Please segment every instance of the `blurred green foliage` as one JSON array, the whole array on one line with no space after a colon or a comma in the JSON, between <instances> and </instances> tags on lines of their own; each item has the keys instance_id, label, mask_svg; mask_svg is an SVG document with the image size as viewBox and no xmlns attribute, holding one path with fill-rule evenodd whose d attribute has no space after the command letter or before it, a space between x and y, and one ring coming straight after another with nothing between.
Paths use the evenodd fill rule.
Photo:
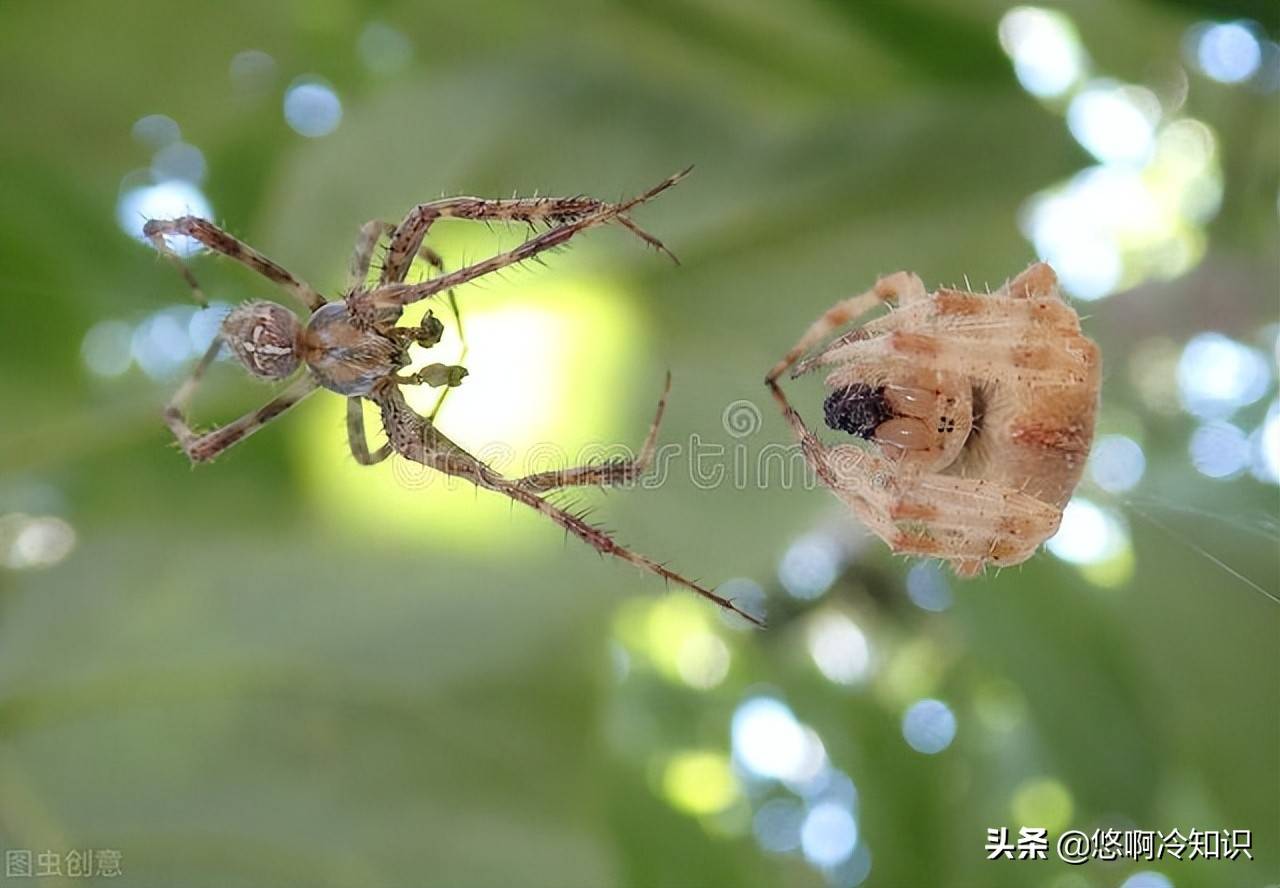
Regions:
<instances>
[{"instance_id":1,"label":"blurred green foliage","mask_svg":"<svg viewBox=\"0 0 1280 888\"><path fill-rule=\"evenodd\" d=\"M637 442L664 368L676 377L664 439L737 446L720 422L726 404L749 398L765 411L752 445L787 439L758 379L821 309L901 267L936 282L1000 282L1034 258L1016 223L1024 199L1090 163L1058 116L1021 90L995 37L1004 2L675 0L517 2L33 3L0 4L1 179L0 513L57 514L74 528L78 545L64 562L43 570L0 570L0 849L119 848L127 885L775 886L825 884L801 856L765 854L752 838L746 801L715 818L675 809L662 784L663 763L679 750L729 751L729 719L745 694L779 693L857 786L860 839L873 854L869 886L1117 886L1135 869L1159 869L1179 888L1280 883L1280 608L1217 563L1277 591L1276 488L1247 477L1217 482L1196 474L1185 455L1191 417L1149 410L1128 371L1133 345L1216 329L1253 344L1278 307L1276 97L1193 79L1186 109L1217 129L1227 190L1199 269L1088 306L1086 325L1108 364L1102 431L1140 427L1149 469L1133 500L1112 503L1130 519L1135 573L1121 586L1098 586L1053 556L961 586L949 611L927 614L905 600L903 563L867 544L821 601L791 600L771 577L793 538L817 527L857 530L821 492L724 486L708 492L678 472L662 489L616 492L601 508L626 541L708 581L753 577L768 589L772 628L760 634L707 623L732 656L724 682L700 691L663 672L657 653L627 644L626 619L644 620L663 589L501 504L460 543L442 513L416 527L389 510L382 526L320 489L298 454L320 449L342 461L340 416L324 394L213 465L193 472L170 446L158 412L174 381L91 375L80 357L84 333L105 318L133 322L185 298L180 279L118 227L115 205L126 175L151 161L129 130L144 114L168 114L209 162L204 189L226 226L331 294L338 290L357 225L443 193L631 193L692 162L695 175L638 215L682 257L676 269L617 232L601 232L509 282L593 274L625 294L633 322L606 373L608 409L589 407L578 432ZM985 828L1020 824L1010 809L1019 788L1047 777L1070 793L1072 827L1253 829L1254 862L987 863ZM1272 2L1123 2L1069 7L1099 70L1138 83L1178 65L1185 30L1198 19L1251 15L1277 37ZM809 659L805 627L824 608L856 617L884 666L880 678L850 689L828 682ZM307 73L327 79L344 103L340 128L320 140L299 137L280 116L285 85ZM933 757L907 747L899 723L912 697L946 699L960 724L954 745ZM362 63L357 38L376 19L397 28L414 50L406 67L382 74ZM230 417L259 404L264 392L224 369L199 402L200 416ZM194 265L207 289L225 302L271 292L239 270L201 257ZM234 91L227 65L246 48L275 58L274 78L257 94ZM803 413L817 415L817 385L794 389Z\"/></svg>"}]
</instances>

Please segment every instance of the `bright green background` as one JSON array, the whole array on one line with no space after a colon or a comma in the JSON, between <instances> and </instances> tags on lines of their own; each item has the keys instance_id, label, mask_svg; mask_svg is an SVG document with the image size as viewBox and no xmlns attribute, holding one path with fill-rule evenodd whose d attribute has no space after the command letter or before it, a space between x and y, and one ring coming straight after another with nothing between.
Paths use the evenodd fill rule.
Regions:
<instances>
[{"instance_id":1,"label":"bright green background","mask_svg":"<svg viewBox=\"0 0 1280 888\"><path fill-rule=\"evenodd\" d=\"M767 856L728 819L698 819L671 807L662 791L662 763L682 748L727 752L731 712L750 688L773 688L822 736L833 763L854 778L873 886L1118 886L1134 868L1159 868L1179 888L1280 883L1280 608L1136 514L1130 514L1137 573L1121 588L1097 588L1054 557L956 587L952 610L928 615L905 601L904 564L873 543L820 603L790 602L772 576L796 535L843 519L822 492L697 487L679 473L662 489L585 495L626 541L710 582L753 576L769 590L772 628L763 634L717 628L733 654L727 681L706 693L670 680L634 649L627 678L615 678L619 606L641 614L663 589L521 513L467 494L419 516L386 490L325 479L328 464L350 477L336 399L323 394L214 465L192 472L170 445L158 413L173 384L90 376L78 351L85 331L107 317L133 321L184 298L180 279L116 227L115 202L123 175L149 162L129 129L145 113L169 114L210 162L205 189L225 225L330 293L337 292L357 225L443 193L632 193L693 162L688 181L636 215L682 256L679 269L610 230L511 278L492 298L556 299L556 281L589 278L614 295L605 331L582 324L582 361L559 391L570 440L638 441L664 369L676 376L664 440L736 444L720 424L726 404L749 398L765 411L751 447L786 438L758 380L819 310L900 267L933 282L999 282L1034 258L1015 223L1023 199L1089 163L1057 116L1021 91L995 38L1004 3L882 0L386 3L9 3L0 4L0 268L0 510L57 513L75 526L79 543L67 561L45 571L0 571L0 848L120 848L127 885L775 886L824 884L800 856ZM1205 264L1188 276L1088 306L1086 323L1109 367L1103 401L1143 419L1149 472L1135 495L1193 509L1152 514L1274 593L1276 490L1250 478L1215 483L1196 474L1185 456L1191 417L1147 415L1124 370L1134 342L1216 329L1250 342L1277 313L1277 101L1194 78L1187 110L1219 131L1227 189ZM1036 777L1059 779L1073 797L1072 826L1121 821L1145 828L1252 828L1257 861L1155 865L987 864L984 828L1011 824L1010 794ZM806 620L824 607L853 613L883 656L907 649L923 664L908 685L950 703L961 725L954 745L937 757L912 752L899 733L905 698L879 680L853 691L827 683L806 654ZM1251 14L1278 31L1271 2L1108 2L1070 5L1097 67L1134 82L1178 61L1184 29L1200 18ZM279 113L283 86L306 72L326 76L345 102L341 128L318 141L292 133ZM381 77L360 65L356 36L374 18L401 28L416 50L409 68ZM227 63L244 48L267 50L278 63L275 85L258 100L233 96ZM265 396L224 369L197 406L202 417L238 415ZM238 271L201 258L195 265L210 293L229 302L270 290ZM974 712L992 687L1015 702L1016 727L994 734ZM453 262L487 245L446 229ZM818 388L794 387L802 411L817 416Z\"/></svg>"}]
</instances>

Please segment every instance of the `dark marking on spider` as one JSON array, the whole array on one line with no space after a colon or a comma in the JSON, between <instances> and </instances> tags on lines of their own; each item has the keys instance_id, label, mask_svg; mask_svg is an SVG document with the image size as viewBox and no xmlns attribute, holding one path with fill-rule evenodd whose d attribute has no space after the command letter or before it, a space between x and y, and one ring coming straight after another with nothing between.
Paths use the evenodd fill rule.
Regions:
<instances>
[{"instance_id":1,"label":"dark marking on spider","mask_svg":"<svg viewBox=\"0 0 1280 888\"><path fill-rule=\"evenodd\" d=\"M886 400L884 387L873 388L865 384L859 383L835 390L824 401L824 418L828 427L870 440L877 427L894 415Z\"/></svg>"}]
</instances>

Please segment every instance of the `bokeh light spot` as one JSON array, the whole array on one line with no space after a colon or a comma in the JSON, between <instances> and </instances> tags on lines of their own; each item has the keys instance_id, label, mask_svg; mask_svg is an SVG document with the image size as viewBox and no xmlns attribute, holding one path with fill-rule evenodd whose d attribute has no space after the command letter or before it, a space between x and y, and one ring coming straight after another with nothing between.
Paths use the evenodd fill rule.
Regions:
<instances>
[{"instance_id":1,"label":"bokeh light spot","mask_svg":"<svg viewBox=\"0 0 1280 888\"><path fill-rule=\"evenodd\" d=\"M190 319L195 312L195 307L174 307L157 312L142 321L133 331L130 348L132 359L152 379L160 380L173 376L195 355L189 332Z\"/></svg>"},{"instance_id":2,"label":"bokeh light spot","mask_svg":"<svg viewBox=\"0 0 1280 888\"><path fill-rule=\"evenodd\" d=\"M1225 422L1212 422L1198 427L1191 436L1188 447L1191 461L1197 471L1210 478L1227 479L1235 477L1242 473L1249 464L1251 449L1247 434L1235 425Z\"/></svg>"},{"instance_id":3,"label":"bokeh light spot","mask_svg":"<svg viewBox=\"0 0 1280 888\"><path fill-rule=\"evenodd\" d=\"M1208 77L1223 83L1239 83L1249 79L1258 71L1262 60L1262 46L1251 29L1241 22L1232 22L1213 25L1203 29L1200 33L1196 48L1196 59L1200 68Z\"/></svg>"},{"instance_id":4,"label":"bokeh light spot","mask_svg":"<svg viewBox=\"0 0 1280 888\"><path fill-rule=\"evenodd\" d=\"M728 673L730 664L730 652L723 640L709 632L696 632L686 636L679 646L675 660L678 673L685 682L696 689L705 690L716 687L723 682Z\"/></svg>"},{"instance_id":5,"label":"bokeh light spot","mask_svg":"<svg viewBox=\"0 0 1280 888\"><path fill-rule=\"evenodd\" d=\"M773 799L760 806L753 819L753 832L762 849L775 853L786 853L799 849L801 826L805 819L805 808L795 799Z\"/></svg>"},{"instance_id":6,"label":"bokeh light spot","mask_svg":"<svg viewBox=\"0 0 1280 888\"><path fill-rule=\"evenodd\" d=\"M335 91L328 85L316 79L306 79L294 83L285 93L283 107L285 118L290 127L301 135L311 138L323 137L333 132L340 124L343 112L341 102Z\"/></svg>"},{"instance_id":7,"label":"bokeh light spot","mask_svg":"<svg viewBox=\"0 0 1280 888\"><path fill-rule=\"evenodd\" d=\"M365 26L358 39L357 50L363 64L370 70L380 74L389 74L404 68L413 60L413 46L409 39L403 32L384 22L374 21Z\"/></svg>"},{"instance_id":8,"label":"bokeh light spot","mask_svg":"<svg viewBox=\"0 0 1280 888\"><path fill-rule=\"evenodd\" d=\"M156 181L179 180L197 184L204 180L207 170L207 166L203 153L196 147L185 142L178 141L167 145L157 151L153 157L151 167L152 176Z\"/></svg>"},{"instance_id":9,"label":"bokeh light spot","mask_svg":"<svg viewBox=\"0 0 1280 888\"><path fill-rule=\"evenodd\" d=\"M1014 793L1011 802L1011 813L1014 823L1042 826L1048 829L1050 834L1056 834L1069 825L1073 812L1073 800L1070 792L1062 782L1053 778L1044 777L1027 780L1020 784Z\"/></svg>"},{"instance_id":10,"label":"bokeh light spot","mask_svg":"<svg viewBox=\"0 0 1280 888\"><path fill-rule=\"evenodd\" d=\"M153 150L158 150L180 139L181 133L179 125L170 117L160 114L153 114L142 117L135 122L132 128L132 135L140 143Z\"/></svg>"},{"instance_id":11,"label":"bokeh light spot","mask_svg":"<svg viewBox=\"0 0 1280 888\"><path fill-rule=\"evenodd\" d=\"M1094 482L1108 492L1120 493L1132 490L1142 479L1146 465L1145 455L1140 445L1130 437L1116 434L1103 436L1096 441L1089 458L1089 471Z\"/></svg>"},{"instance_id":12,"label":"bokeh light spot","mask_svg":"<svg viewBox=\"0 0 1280 888\"><path fill-rule=\"evenodd\" d=\"M827 881L831 888L856 888L866 882L871 872L872 866L872 858L865 841L859 841L851 857L826 873Z\"/></svg>"},{"instance_id":13,"label":"bokeh light spot","mask_svg":"<svg viewBox=\"0 0 1280 888\"><path fill-rule=\"evenodd\" d=\"M0 566L16 570L45 568L53 566L65 559L76 546L76 534L74 528L63 519L52 516L31 516L21 513L0 514Z\"/></svg>"},{"instance_id":14,"label":"bokeh light spot","mask_svg":"<svg viewBox=\"0 0 1280 888\"><path fill-rule=\"evenodd\" d=\"M273 57L264 51L253 49L238 52L231 60L229 66L229 75L234 89L243 95L261 94L267 91L275 79L277 66Z\"/></svg>"},{"instance_id":15,"label":"bokeh light spot","mask_svg":"<svg viewBox=\"0 0 1280 888\"><path fill-rule=\"evenodd\" d=\"M179 180L170 180L155 184L131 188L122 193L117 204L117 221L121 228L131 236L145 243L149 243L143 235L143 226L150 219L171 219L186 215L211 218L214 212L203 192L192 183ZM186 236L171 236L166 238L170 248L181 255L188 256L204 248L198 242Z\"/></svg>"},{"instance_id":16,"label":"bokeh light spot","mask_svg":"<svg viewBox=\"0 0 1280 888\"><path fill-rule=\"evenodd\" d=\"M803 537L790 545L781 560L778 569L778 579L792 597L806 600L816 599L828 590L838 576L843 555L840 544L824 535L815 534Z\"/></svg>"},{"instance_id":17,"label":"bokeh light spot","mask_svg":"<svg viewBox=\"0 0 1280 888\"><path fill-rule=\"evenodd\" d=\"M1270 406L1262 426L1250 437L1254 447L1251 459L1251 471L1258 480L1274 484L1280 483L1280 400L1275 400Z\"/></svg>"},{"instance_id":18,"label":"bokeh light spot","mask_svg":"<svg viewBox=\"0 0 1280 888\"><path fill-rule=\"evenodd\" d=\"M1070 20L1061 13L1040 8L1021 6L1008 11L999 23L998 34L1002 46L1013 62L1016 75L1022 87L1032 94L1044 98L1061 96L1074 86L1083 75L1086 59L1076 31Z\"/></svg>"},{"instance_id":19,"label":"bokeh light spot","mask_svg":"<svg viewBox=\"0 0 1280 888\"><path fill-rule=\"evenodd\" d=\"M1204 419L1224 418L1239 408L1257 401L1266 394L1271 378L1271 370L1265 357L1258 351L1217 332L1206 332L1193 337L1183 349L1177 368L1178 387L1182 403L1186 410Z\"/></svg>"},{"instance_id":20,"label":"bokeh light spot","mask_svg":"<svg viewBox=\"0 0 1280 888\"><path fill-rule=\"evenodd\" d=\"M81 345L81 355L85 365L94 375L105 377L115 377L124 374L132 364L131 344L133 332L131 325L118 320L106 320L96 324L86 332Z\"/></svg>"},{"instance_id":21,"label":"bokeh light spot","mask_svg":"<svg viewBox=\"0 0 1280 888\"><path fill-rule=\"evenodd\" d=\"M840 613L824 613L818 615L810 624L808 634L808 645L810 654L815 664L825 677L838 684L851 685L864 680L869 673L871 662L871 652L869 642L861 629L854 621Z\"/></svg>"},{"instance_id":22,"label":"bokeh light spot","mask_svg":"<svg viewBox=\"0 0 1280 888\"><path fill-rule=\"evenodd\" d=\"M902 720L902 732L907 744L920 753L936 754L941 752L951 745L957 729L956 719L951 709L944 702L934 699L924 699L912 705L906 712Z\"/></svg>"},{"instance_id":23,"label":"bokeh light spot","mask_svg":"<svg viewBox=\"0 0 1280 888\"><path fill-rule=\"evenodd\" d=\"M1152 153L1159 105L1153 94L1140 87L1125 86L1109 81L1096 81L1086 86L1072 99L1067 112L1067 124L1072 134L1081 145L1102 162L1139 164L1147 160Z\"/></svg>"},{"instance_id":24,"label":"bokeh light spot","mask_svg":"<svg viewBox=\"0 0 1280 888\"><path fill-rule=\"evenodd\" d=\"M731 726L732 743L735 757L742 765L757 776L778 779L795 779L803 777L811 770L812 752L809 736L787 706L779 700L767 697L753 697L740 704L733 716Z\"/></svg>"},{"instance_id":25,"label":"bokeh light spot","mask_svg":"<svg viewBox=\"0 0 1280 888\"><path fill-rule=\"evenodd\" d=\"M825 869L833 867L845 861L853 854L858 838L857 824L851 812L842 806L832 802L824 802L813 807L805 818L800 831L801 846L806 859L815 866Z\"/></svg>"},{"instance_id":26,"label":"bokeh light spot","mask_svg":"<svg viewBox=\"0 0 1280 888\"><path fill-rule=\"evenodd\" d=\"M1112 557L1128 546L1127 530L1118 516L1083 497L1077 496L1070 501L1064 510L1062 522L1056 534L1048 540L1047 547L1056 557L1071 563L1081 565L1098 564Z\"/></svg>"},{"instance_id":27,"label":"bokeh light spot","mask_svg":"<svg viewBox=\"0 0 1280 888\"><path fill-rule=\"evenodd\" d=\"M721 584L717 590L718 594L734 603L735 607L762 620L766 618L765 591L761 585L752 579L737 576ZM741 615L724 608L718 608L718 614L721 622L735 630L749 632L757 631L758 627L751 623Z\"/></svg>"},{"instance_id":28,"label":"bokeh light spot","mask_svg":"<svg viewBox=\"0 0 1280 888\"><path fill-rule=\"evenodd\" d=\"M1013 731L1027 718L1027 708L1025 699L1018 687L1010 681L998 679L985 682L977 687L974 697L974 712L982 726L993 733L1007 733Z\"/></svg>"},{"instance_id":29,"label":"bokeh light spot","mask_svg":"<svg viewBox=\"0 0 1280 888\"><path fill-rule=\"evenodd\" d=\"M1174 883L1166 876L1158 872L1147 870L1132 874L1121 883L1120 888L1174 888Z\"/></svg>"},{"instance_id":30,"label":"bokeh light spot","mask_svg":"<svg viewBox=\"0 0 1280 888\"><path fill-rule=\"evenodd\" d=\"M686 751L673 756L664 770L662 781L664 794L674 807L694 815L709 815L725 810L738 798L739 789L725 754L712 751Z\"/></svg>"},{"instance_id":31,"label":"bokeh light spot","mask_svg":"<svg viewBox=\"0 0 1280 888\"><path fill-rule=\"evenodd\" d=\"M906 583L908 597L915 605L926 611L941 612L949 608L953 601L950 585L940 565L930 562L918 562L907 572Z\"/></svg>"}]
</instances>

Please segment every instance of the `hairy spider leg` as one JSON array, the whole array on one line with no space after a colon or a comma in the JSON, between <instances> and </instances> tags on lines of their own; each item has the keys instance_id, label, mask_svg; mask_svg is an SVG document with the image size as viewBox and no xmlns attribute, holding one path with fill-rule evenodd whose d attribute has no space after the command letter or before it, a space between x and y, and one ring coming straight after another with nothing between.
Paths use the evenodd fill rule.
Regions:
<instances>
[{"instance_id":1,"label":"hairy spider leg","mask_svg":"<svg viewBox=\"0 0 1280 888\"><path fill-rule=\"evenodd\" d=\"M448 218L488 222L523 223L535 229L537 225L555 226L571 223L613 208L613 204L579 195L570 197L491 199L461 196L441 199L420 204L411 209L390 237L386 259L380 277L381 285L403 282L414 257L432 225L438 220ZM617 221L652 246L674 257L661 241L619 214Z\"/></svg>"},{"instance_id":2,"label":"hairy spider leg","mask_svg":"<svg viewBox=\"0 0 1280 888\"><path fill-rule=\"evenodd\" d=\"M355 460L361 465L368 466L377 464L388 458L393 451L390 442L386 442L375 451L370 452L364 422L362 398L353 396L347 399L346 423L349 447Z\"/></svg>"},{"instance_id":3,"label":"hairy spider leg","mask_svg":"<svg viewBox=\"0 0 1280 888\"><path fill-rule=\"evenodd\" d=\"M366 285L376 247L382 236L394 230L394 225L381 219L372 219L360 227L350 262L347 288L348 292L363 289Z\"/></svg>"},{"instance_id":4,"label":"hairy spider leg","mask_svg":"<svg viewBox=\"0 0 1280 888\"><path fill-rule=\"evenodd\" d=\"M759 626L765 625L761 619L737 607L733 600L719 595L710 589L673 571L665 566L618 543L608 533L513 481L503 477L445 436L423 417L412 410L393 381L389 381L374 390L371 397L381 410L383 423L392 446L401 456L449 475L467 480L479 487L499 493L540 513L602 554L618 558L657 576L687 588Z\"/></svg>"},{"instance_id":5,"label":"hairy spider leg","mask_svg":"<svg viewBox=\"0 0 1280 888\"><path fill-rule=\"evenodd\" d=\"M889 544L893 552L934 557L949 561L959 576L973 576L988 562L1002 567L1022 562L1033 555L1040 542L1054 533L1062 516L1057 509L1013 487L987 480L928 473L914 477L906 488L901 485L889 461L855 445L825 446L809 431L776 382L768 385L818 479L851 507L861 521Z\"/></svg>"},{"instance_id":6,"label":"hairy spider leg","mask_svg":"<svg viewBox=\"0 0 1280 888\"><path fill-rule=\"evenodd\" d=\"M569 486L606 486L619 485L631 482L645 473L652 462L656 449L656 444L671 385L671 374L667 373L663 390L647 435L637 456L631 459L620 459L599 463L537 473L514 479L512 483L532 492L541 493Z\"/></svg>"},{"instance_id":7,"label":"hairy spider leg","mask_svg":"<svg viewBox=\"0 0 1280 888\"><path fill-rule=\"evenodd\" d=\"M772 383L813 348L841 327L861 317L880 304L892 304L896 302L906 305L925 297L924 285L918 276L907 272L898 272L880 279L873 288L865 292L838 302L817 319L778 363L771 369L766 377L766 383Z\"/></svg>"},{"instance_id":8,"label":"hairy spider leg","mask_svg":"<svg viewBox=\"0 0 1280 888\"><path fill-rule=\"evenodd\" d=\"M161 254L175 264L193 290L196 301L204 307L208 304L189 267L168 246L164 235L185 235L249 268L283 288L310 312L326 304L326 300L312 287L279 265L209 221L196 217L185 216L169 220L148 220L142 231Z\"/></svg>"},{"instance_id":9,"label":"hairy spider leg","mask_svg":"<svg viewBox=\"0 0 1280 888\"><path fill-rule=\"evenodd\" d=\"M648 201L677 183L688 173L688 169L666 179L647 191L625 202L607 205L602 209L573 222L560 225L531 238L513 249L490 258L416 285L390 284L364 294L363 304L352 305L353 315L366 318L370 324L380 315L380 310L401 307L450 289L501 269L533 258L541 253L562 245L580 232L614 221L636 206Z\"/></svg>"},{"instance_id":10,"label":"hairy spider leg","mask_svg":"<svg viewBox=\"0 0 1280 888\"><path fill-rule=\"evenodd\" d=\"M203 357L167 404L164 411L165 421L181 447L192 462L209 462L230 447L250 436L260 428L284 413L318 389L318 385L308 374L301 377L272 401L232 422L203 433L195 433L187 422L185 412L206 371L216 358L222 346L221 338L215 338Z\"/></svg>"}]
</instances>

